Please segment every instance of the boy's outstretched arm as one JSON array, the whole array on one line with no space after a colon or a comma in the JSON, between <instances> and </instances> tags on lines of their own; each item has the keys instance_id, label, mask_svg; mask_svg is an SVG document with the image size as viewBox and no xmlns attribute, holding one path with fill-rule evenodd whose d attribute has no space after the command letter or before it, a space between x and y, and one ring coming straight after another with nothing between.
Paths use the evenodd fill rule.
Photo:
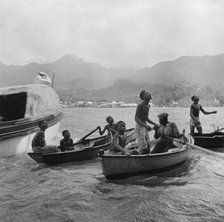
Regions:
<instances>
[{"instance_id":1,"label":"boy's outstretched arm","mask_svg":"<svg viewBox=\"0 0 224 222\"><path fill-rule=\"evenodd\" d=\"M217 112L218 111L213 111L209 112L204 110L201 105L200 108L200 109L202 112L203 113L206 115L211 114L216 114Z\"/></svg>"}]
</instances>

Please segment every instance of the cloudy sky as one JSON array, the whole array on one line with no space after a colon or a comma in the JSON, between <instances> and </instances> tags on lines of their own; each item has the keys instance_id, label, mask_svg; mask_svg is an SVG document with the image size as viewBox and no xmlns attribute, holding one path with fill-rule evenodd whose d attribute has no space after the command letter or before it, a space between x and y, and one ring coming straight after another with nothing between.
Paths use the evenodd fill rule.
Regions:
<instances>
[{"instance_id":1,"label":"cloudy sky","mask_svg":"<svg viewBox=\"0 0 224 222\"><path fill-rule=\"evenodd\" d=\"M0 0L0 63L22 65L32 62L46 63L54 61L67 54L74 54L88 62L96 62L108 68L125 67L130 67L139 68L147 66L151 66L161 61L168 60L173 60L183 55L194 56L224 54L224 1L220 0L101 0Z\"/></svg>"}]
</instances>

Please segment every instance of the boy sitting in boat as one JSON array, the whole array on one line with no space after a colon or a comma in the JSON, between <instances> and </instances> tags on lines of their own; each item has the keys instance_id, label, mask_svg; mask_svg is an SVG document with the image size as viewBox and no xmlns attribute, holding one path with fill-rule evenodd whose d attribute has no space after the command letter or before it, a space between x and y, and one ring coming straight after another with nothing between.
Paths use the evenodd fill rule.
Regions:
<instances>
[{"instance_id":1,"label":"boy sitting in boat","mask_svg":"<svg viewBox=\"0 0 224 222\"><path fill-rule=\"evenodd\" d=\"M100 126L97 127L99 131L99 134L102 135L105 133L106 130L108 133L108 137L112 139L112 138L117 132L117 126L114 122L114 119L110 116L109 115L106 119L106 120L108 124L105 126L103 130L102 131Z\"/></svg>"},{"instance_id":2,"label":"boy sitting in boat","mask_svg":"<svg viewBox=\"0 0 224 222\"><path fill-rule=\"evenodd\" d=\"M127 135L125 133L126 128L126 124L122 121L120 121L117 123L117 127L118 131L114 136L112 140L111 145L109 149L109 153L115 155L121 155L123 154L127 156L131 156L131 154L138 154L136 153L131 153L125 149L126 143L126 139ZM135 152L137 152L136 150Z\"/></svg>"},{"instance_id":3,"label":"boy sitting in boat","mask_svg":"<svg viewBox=\"0 0 224 222\"><path fill-rule=\"evenodd\" d=\"M53 145L46 145L45 136L45 131L48 127L48 125L47 121L43 120L39 122L39 127L40 129L36 133L32 141L32 149L34 153L47 154L52 153L61 152L59 148L58 150L58 147Z\"/></svg>"},{"instance_id":4,"label":"boy sitting in boat","mask_svg":"<svg viewBox=\"0 0 224 222\"><path fill-rule=\"evenodd\" d=\"M74 147L72 138L70 138L70 132L68 130L64 130L63 132L62 130L62 134L64 138L60 141L60 149L62 152L67 151L75 150L74 149Z\"/></svg>"},{"instance_id":5,"label":"boy sitting in boat","mask_svg":"<svg viewBox=\"0 0 224 222\"><path fill-rule=\"evenodd\" d=\"M215 114L218 112L216 111L208 112L204 110L200 104L198 104L199 100L199 97L194 95L194 96L191 97L191 99L193 102L190 107L190 118L191 116L190 123L190 134L192 135L194 134L195 126L199 134L202 134L202 128L201 123L199 117L199 113L200 111L205 114Z\"/></svg>"},{"instance_id":6,"label":"boy sitting in boat","mask_svg":"<svg viewBox=\"0 0 224 222\"><path fill-rule=\"evenodd\" d=\"M160 124L158 127L155 127L155 132L154 137L155 139L159 139L151 153L158 153L167 152L168 150L176 147L173 143L172 138L170 138L168 137L179 138L181 137L181 135L175 123L173 122L169 122L168 119L168 114L166 113L162 113L158 115L158 116Z\"/></svg>"}]
</instances>

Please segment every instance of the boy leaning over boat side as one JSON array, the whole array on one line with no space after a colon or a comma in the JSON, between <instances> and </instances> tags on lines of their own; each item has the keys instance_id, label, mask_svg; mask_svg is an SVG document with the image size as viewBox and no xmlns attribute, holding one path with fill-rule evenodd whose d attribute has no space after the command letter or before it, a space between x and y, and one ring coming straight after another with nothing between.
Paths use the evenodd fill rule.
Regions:
<instances>
[{"instance_id":1,"label":"boy leaning over boat side","mask_svg":"<svg viewBox=\"0 0 224 222\"><path fill-rule=\"evenodd\" d=\"M194 134L195 126L199 134L202 134L202 128L201 123L199 117L199 115L200 111L205 114L215 114L218 112L216 111L208 112L204 110L200 104L198 103L199 101L199 97L194 95L194 96L191 97L191 99L193 102L190 107L190 118L191 116L190 123L190 134L192 135Z\"/></svg>"},{"instance_id":2,"label":"boy leaning over boat side","mask_svg":"<svg viewBox=\"0 0 224 222\"><path fill-rule=\"evenodd\" d=\"M138 149L141 155L142 154L147 154L150 152L149 143L149 137L148 132L152 130L152 126L151 128L148 124L147 126L147 122L157 127L157 124L150 120L148 116L150 107L149 102L152 98L150 93L144 90L142 91L141 91L139 96L142 101L137 107L136 109L135 118L136 123L135 132L136 137L138 144Z\"/></svg>"},{"instance_id":3,"label":"boy leaning over boat side","mask_svg":"<svg viewBox=\"0 0 224 222\"><path fill-rule=\"evenodd\" d=\"M48 125L47 121L43 120L39 122L39 128L40 128L36 133L33 139L32 140L32 149L34 153L47 154L52 153L61 152L59 148L58 150L58 147L54 145L46 145L45 136L45 131L48 127Z\"/></svg>"},{"instance_id":4,"label":"boy leaning over boat side","mask_svg":"<svg viewBox=\"0 0 224 222\"><path fill-rule=\"evenodd\" d=\"M62 134L64 138L61 140L60 141L60 149L62 152L67 151L75 150L74 149L74 147L72 138L70 138L70 132L68 130L64 130L63 129Z\"/></svg>"}]
</instances>

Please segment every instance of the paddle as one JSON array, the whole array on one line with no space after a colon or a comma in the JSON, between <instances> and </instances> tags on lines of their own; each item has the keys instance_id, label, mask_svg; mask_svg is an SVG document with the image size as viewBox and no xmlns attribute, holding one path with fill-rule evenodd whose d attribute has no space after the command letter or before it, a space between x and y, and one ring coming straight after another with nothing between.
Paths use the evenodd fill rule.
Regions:
<instances>
[{"instance_id":1,"label":"paddle","mask_svg":"<svg viewBox=\"0 0 224 222\"><path fill-rule=\"evenodd\" d=\"M80 143L84 140L89 136L94 133L94 132L98 130L98 128L97 128L93 130L79 140L75 143L72 144L74 145Z\"/></svg>"},{"instance_id":2,"label":"paddle","mask_svg":"<svg viewBox=\"0 0 224 222\"><path fill-rule=\"evenodd\" d=\"M218 129L210 133L213 134L214 134L224 129L224 127L219 129Z\"/></svg>"},{"instance_id":3,"label":"paddle","mask_svg":"<svg viewBox=\"0 0 224 222\"><path fill-rule=\"evenodd\" d=\"M192 147L192 148L197 149L203 152L207 152L206 153L221 157L222 158L224 158L224 155L220 153L215 152L201 147L196 145L193 145L187 142L185 142L176 138L171 137L167 137L178 143L185 144Z\"/></svg>"}]
</instances>

